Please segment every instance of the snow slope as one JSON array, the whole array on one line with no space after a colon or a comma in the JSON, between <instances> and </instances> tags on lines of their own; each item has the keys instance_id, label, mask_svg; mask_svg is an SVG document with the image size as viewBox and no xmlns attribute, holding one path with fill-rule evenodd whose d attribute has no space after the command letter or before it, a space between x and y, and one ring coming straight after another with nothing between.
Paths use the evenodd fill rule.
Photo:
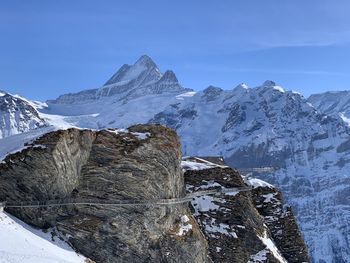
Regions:
<instances>
[{"instance_id":1,"label":"snow slope","mask_svg":"<svg viewBox=\"0 0 350 263\"><path fill-rule=\"evenodd\" d=\"M57 237L52 237L50 233L45 233L40 230L35 229L2 211L0 211L0 263L36 263L40 262L51 263L84 263L86 258L73 251L66 242L62 241Z\"/></svg>"},{"instance_id":2,"label":"snow slope","mask_svg":"<svg viewBox=\"0 0 350 263\"><path fill-rule=\"evenodd\" d=\"M35 139L48 132L52 131L56 129L57 128L53 126L49 126L47 127L41 128L15 135L0 139L0 162L9 154L14 153L21 150L25 147L25 144Z\"/></svg>"}]
</instances>

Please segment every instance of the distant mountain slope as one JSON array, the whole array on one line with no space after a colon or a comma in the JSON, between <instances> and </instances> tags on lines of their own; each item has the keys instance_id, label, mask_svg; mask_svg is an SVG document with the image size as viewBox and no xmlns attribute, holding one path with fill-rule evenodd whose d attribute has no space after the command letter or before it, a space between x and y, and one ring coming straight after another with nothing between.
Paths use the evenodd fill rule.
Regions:
<instances>
[{"instance_id":1,"label":"distant mountain slope","mask_svg":"<svg viewBox=\"0 0 350 263\"><path fill-rule=\"evenodd\" d=\"M43 119L39 117L37 110L26 100L18 96L16 96L0 91L0 139L9 136L29 131L47 125L47 124Z\"/></svg>"},{"instance_id":2,"label":"distant mountain slope","mask_svg":"<svg viewBox=\"0 0 350 263\"><path fill-rule=\"evenodd\" d=\"M311 95L308 100L315 108L322 112L326 114L333 115L338 115L346 122L350 124L350 91L333 91L329 92L321 93Z\"/></svg>"}]
</instances>

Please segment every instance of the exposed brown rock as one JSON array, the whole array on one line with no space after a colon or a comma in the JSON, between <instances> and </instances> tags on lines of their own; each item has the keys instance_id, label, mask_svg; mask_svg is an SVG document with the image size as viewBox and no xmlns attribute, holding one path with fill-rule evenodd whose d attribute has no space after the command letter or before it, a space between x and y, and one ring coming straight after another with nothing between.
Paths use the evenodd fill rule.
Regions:
<instances>
[{"instance_id":1,"label":"exposed brown rock","mask_svg":"<svg viewBox=\"0 0 350 263\"><path fill-rule=\"evenodd\" d=\"M196 198L192 203L194 214L200 226L208 241L210 254L211 259L215 262L280 262L266 246L262 241L263 236L274 242L280 254L289 262L309 262L306 247L292 213L288 210L284 211L282 207L282 198L280 193L277 189L268 187L258 187L249 191L241 192L235 195L221 194L217 196L213 197ZM242 187L246 185L242 177L238 171L228 167L226 168L218 167L209 169L197 170L189 170L185 172L185 181L187 185L187 189L191 192L204 189ZM266 198L272 195L275 199L271 201L265 202ZM262 260L257 260L259 253L265 255ZM205 204L211 208L209 209L204 209ZM271 221L272 217L277 220Z\"/></svg>"},{"instance_id":2,"label":"exposed brown rock","mask_svg":"<svg viewBox=\"0 0 350 263\"><path fill-rule=\"evenodd\" d=\"M252 190L252 195L255 206L259 212L265 219L265 223L268 227L274 241L283 255L289 263L309 262L307 248L297 224L293 213L290 207L283 209L283 200L281 192L275 188L263 187L259 187Z\"/></svg>"},{"instance_id":3,"label":"exposed brown rock","mask_svg":"<svg viewBox=\"0 0 350 263\"><path fill-rule=\"evenodd\" d=\"M49 133L38 139L20 153L8 156L0 167L0 200L11 202L76 198L98 202L116 202L123 200L142 202L181 197L185 195L184 182L180 164L181 158L179 141L175 132L159 125L138 125L129 128L129 132L97 131L71 129ZM192 222L192 230L180 235L175 230L184 214L191 218L187 203L169 206L130 206L118 207L93 205L74 205L51 208L28 208L24 209L8 208L8 211L26 222L39 227L56 226L59 231L67 235L70 242L77 251L97 262L206 262L207 258L206 242L194 220Z\"/></svg>"}]
</instances>

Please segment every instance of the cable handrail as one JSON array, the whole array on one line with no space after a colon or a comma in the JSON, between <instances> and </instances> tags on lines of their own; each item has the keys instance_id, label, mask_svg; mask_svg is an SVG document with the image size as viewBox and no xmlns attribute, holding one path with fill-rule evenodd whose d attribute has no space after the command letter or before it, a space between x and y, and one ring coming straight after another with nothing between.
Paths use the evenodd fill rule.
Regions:
<instances>
[{"instance_id":1,"label":"cable handrail","mask_svg":"<svg viewBox=\"0 0 350 263\"><path fill-rule=\"evenodd\" d=\"M193 200L193 198L206 195L213 195L221 193L234 193L239 192L248 191L252 189L251 187L235 187L233 188L220 188L205 190L198 191L190 193L183 197L177 198L173 198L153 200L139 201L141 200L120 200L106 201L93 199L83 198L71 198L37 201L6 202L0 203L0 207L13 208L32 208L55 207L75 205L86 205L90 206L94 205L103 206L130 206L151 205L155 206L172 205L180 204L189 202Z\"/></svg>"}]
</instances>

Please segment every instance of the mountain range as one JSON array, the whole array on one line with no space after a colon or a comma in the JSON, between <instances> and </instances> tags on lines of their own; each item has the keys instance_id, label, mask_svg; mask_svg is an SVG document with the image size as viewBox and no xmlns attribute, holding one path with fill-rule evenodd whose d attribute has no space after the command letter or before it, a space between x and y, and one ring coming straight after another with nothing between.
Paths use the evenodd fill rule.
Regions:
<instances>
[{"instance_id":1,"label":"mountain range","mask_svg":"<svg viewBox=\"0 0 350 263\"><path fill-rule=\"evenodd\" d=\"M228 91L212 85L201 91L195 91L182 86L173 72L169 70L162 73L149 56L143 56L132 65L123 65L102 87L64 95L46 102L35 102L4 92L0 94L0 158L20 147L24 142L32 139L50 130L72 127L95 129L108 128L125 128L138 123L159 123L174 129L179 133L183 155L202 156L212 155L223 156L228 164L267 181L279 187L284 194L287 204L291 205L303 232L313 262L350 262L350 131L348 118L350 118L350 92L330 92L313 95L307 98L296 92L286 90L272 81L265 81L261 86L250 88L243 83Z\"/></svg>"}]
</instances>

